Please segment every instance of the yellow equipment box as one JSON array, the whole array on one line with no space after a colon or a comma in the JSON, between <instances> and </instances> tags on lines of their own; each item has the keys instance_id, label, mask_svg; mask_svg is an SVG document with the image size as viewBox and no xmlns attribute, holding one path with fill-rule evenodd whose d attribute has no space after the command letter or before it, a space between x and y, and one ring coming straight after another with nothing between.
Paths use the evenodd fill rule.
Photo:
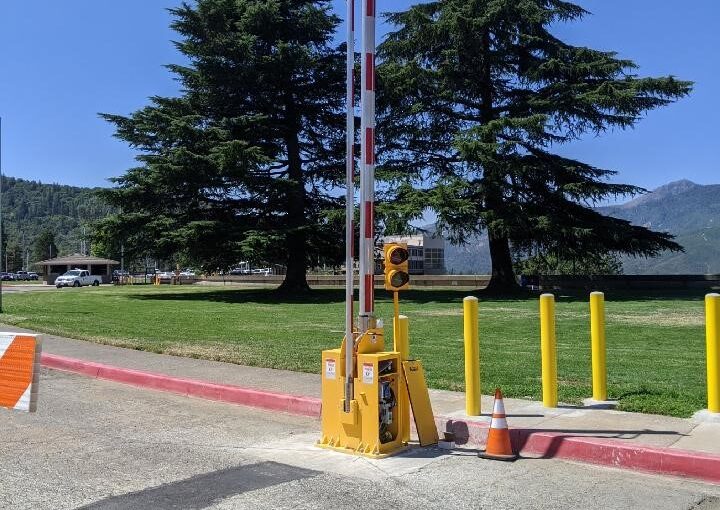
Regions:
<instances>
[{"instance_id":1,"label":"yellow equipment box","mask_svg":"<svg viewBox=\"0 0 720 510\"><path fill-rule=\"evenodd\" d=\"M344 341L343 348L322 351L322 437L317 446L378 458L396 453L405 447L401 434L399 403L406 394L407 390L402 372L400 354L396 352L385 352L382 328L370 329L362 336L357 346L357 353L354 357L354 397L351 401L350 412L344 412L345 358Z\"/></svg>"}]
</instances>

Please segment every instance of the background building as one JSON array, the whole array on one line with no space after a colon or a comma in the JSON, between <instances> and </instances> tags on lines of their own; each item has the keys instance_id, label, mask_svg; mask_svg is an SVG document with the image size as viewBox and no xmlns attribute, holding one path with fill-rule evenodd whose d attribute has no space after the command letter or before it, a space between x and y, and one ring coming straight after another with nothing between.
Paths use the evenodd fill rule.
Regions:
<instances>
[{"instance_id":1,"label":"background building","mask_svg":"<svg viewBox=\"0 0 720 510\"><path fill-rule=\"evenodd\" d=\"M54 284L56 278L67 271L74 269L81 269L90 271L91 275L102 276L103 283L110 283L112 280L112 268L121 264L118 261L79 254L74 255L59 257L38 262L34 265L43 267L43 280L50 285Z\"/></svg>"},{"instance_id":2,"label":"background building","mask_svg":"<svg viewBox=\"0 0 720 510\"><path fill-rule=\"evenodd\" d=\"M383 242L388 243L407 243L410 257L409 262L409 270L410 274L425 274L429 275L446 273L445 264L445 239L438 234L430 235L420 234L422 235L409 235L389 236L383 237Z\"/></svg>"}]
</instances>

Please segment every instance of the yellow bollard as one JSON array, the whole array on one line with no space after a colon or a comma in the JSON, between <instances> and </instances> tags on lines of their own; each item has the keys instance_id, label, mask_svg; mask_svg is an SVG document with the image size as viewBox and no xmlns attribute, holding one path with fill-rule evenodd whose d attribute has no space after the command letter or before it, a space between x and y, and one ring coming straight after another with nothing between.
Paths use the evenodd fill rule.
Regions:
<instances>
[{"instance_id":1,"label":"yellow bollard","mask_svg":"<svg viewBox=\"0 0 720 510\"><path fill-rule=\"evenodd\" d=\"M541 358L542 376L542 383L543 405L546 407L557 407L558 401L557 368L557 356L555 322L555 300L553 294L541 294L540 299Z\"/></svg>"},{"instance_id":2,"label":"yellow bollard","mask_svg":"<svg viewBox=\"0 0 720 510\"><path fill-rule=\"evenodd\" d=\"M397 336L394 343L394 350L400 353L402 362L409 359L409 321L407 316L399 314L397 323L394 326L394 330L397 331Z\"/></svg>"},{"instance_id":3,"label":"yellow bollard","mask_svg":"<svg viewBox=\"0 0 720 510\"><path fill-rule=\"evenodd\" d=\"M707 379L708 411L715 413L720 413L720 294L714 293L706 295L706 342L707 364Z\"/></svg>"},{"instance_id":4,"label":"yellow bollard","mask_svg":"<svg viewBox=\"0 0 720 510\"><path fill-rule=\"evenodd\" d=\"M409 321L407 316L402 315L398 315L398 319L395 330L399 333L395 344L395 349L400 355L401 361L407 361L410 355L409 346ZM405 393L402 398L399 411L400 417L400 435L403 442L407 443L410 439L410 405L407 393Z\"/></svg>"},{"instance_id":5,"label":"yellow bollard","mask_svg":"<svg viewBox=\"0 0 720 510\"><path fill-rule=\"evenodd\" d=\"M604 294L601 292L591 292L590 297L591 344L592 366L592 374L593 400L600 401L607 401L607 395L606 343L605 322L605 311Z\"/></svg>"},{"instance_id":6,"label":"yellow bollard","mask_svg":"<svg viewBox=\"0 0 720 510\"><path fill-rule=\"evenodd\" d=\"M481 413L481 396L479 354L478 311L478 298L470 296L464 298L463 302L464 314L464 343L465 365L466 409L467 416L479 416Z\"/></svg>"}]
</instances>

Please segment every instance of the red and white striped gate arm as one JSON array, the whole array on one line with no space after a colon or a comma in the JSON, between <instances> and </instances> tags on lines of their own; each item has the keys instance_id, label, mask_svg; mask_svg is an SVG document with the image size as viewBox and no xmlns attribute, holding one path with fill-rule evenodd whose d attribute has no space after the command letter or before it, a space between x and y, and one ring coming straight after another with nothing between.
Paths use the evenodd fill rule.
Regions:
<instances>
[{"instance_id":1,"label":"red and white striped gate arm","mask_svg":"<svg viewBox=\"0 0 720 510\"><path fill-rule=\"evenodd\" d=\"M360 249L359 257L360 267L360 332L367 330L374 312L374 211L375 127L375 46L376 0L362 0L362 47L361 70L361 153L360 176Z\"/></svg>"}]
</instances>

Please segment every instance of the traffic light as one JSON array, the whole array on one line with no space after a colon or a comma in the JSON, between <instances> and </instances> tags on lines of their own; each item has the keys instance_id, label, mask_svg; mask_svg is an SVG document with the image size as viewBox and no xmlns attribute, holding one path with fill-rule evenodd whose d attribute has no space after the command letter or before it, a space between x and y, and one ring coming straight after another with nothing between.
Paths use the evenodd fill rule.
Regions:
<instances>
[{"instance_id":1,"label":"traffic light","mask_svg":"<svg viewBox=\"0 0 720 510\"><path fill-rule=\"evenodd\" d=\"M386 290L392 291L407 290L409 287L409 252L405 243L388 243L383 246L384 256L384 281Z\"/></svg>"}]
</instances>

